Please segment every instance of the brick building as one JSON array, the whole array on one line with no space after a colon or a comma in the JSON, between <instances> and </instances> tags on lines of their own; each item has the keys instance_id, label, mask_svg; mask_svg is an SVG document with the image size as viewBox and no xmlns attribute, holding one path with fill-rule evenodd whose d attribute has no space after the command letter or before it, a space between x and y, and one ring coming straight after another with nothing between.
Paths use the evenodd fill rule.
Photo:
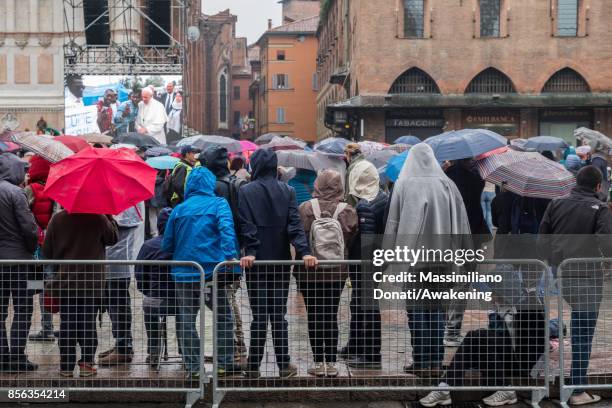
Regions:
<instances>
[{"instance_id":1,"label":"brick building","mask_svg":"<svg viewBox=\"0 0 612 408\"><path fill-rule=\"evenodd\" d=\"M273 132L283 135L293 136L312 142L316 137L316 86L315 81L317 42L315 35L318 24L318 14L307 18L301 19L266 31L256 43L260 48L260 60L256 70L259 76L251 87L251 96L254 100L254 110L257 135Z\"/></svg>"},{"instance_id":2,"label":"brick building","mask_svg":"<svg viewBox=\"0 0 612 408\"><path fill-rule=\"evenodd\" d=\"M278 2L282 4L282 18L283 24L287 24L306 18L314 16L319 14L320 6L320 0L281 0Z\"/></svg>"},{"instance_id":3,"label":"brick building","mask_svg":"<svg viewBox=\"0 0 612 408\"><path fill-rule=\"evenodd\" d=\"M410 134L425 137L449 130L470 127L491 129L511 138L545 134L563 137L572 142L572 130L579 126L588 126L612 135L612 34L609 30L612 10L603 0L382 0L374 2L363 0L325 0L322 5L321 22L317 35L319 42L317 69L320 90L317 98L318 138L329 136L332 132L324 125L327 108L328 115L335 113L336 129L346 127L354 137L391 141L401 135Z\"/></svg>"},{"instance_id":4,"label":"brick building","mask_svg":"<svg viewBox=\"0 0 612 408\"><path fill-rule=\"evenodd\" d=\"M252 104L249 95L249 89L252 79L251 67L249 61L247 39L243 37L234 39L234 44L232 52L232 67L231 110L232 114L231 131L232 137L237 138L249 138L249 132L249 119L253 116L252 109Z\"/></svg>"},{"instance_id":5,"label":"brick building","mask_svg":"<svg viewBox=\"0 0 612 408\"><path fill-rule=\"evenodd\" d=\"M185 72L187 77L189 100L189 107L186 117L186 125L200 133L228 136L232 136L232 92L233 52L235 37L235 25L238 17L231 14L228 9L215 15L199 15L196 22L201 34L200 39L189 45L188 53L189 58Z\"/></svg>"}]
</instances>

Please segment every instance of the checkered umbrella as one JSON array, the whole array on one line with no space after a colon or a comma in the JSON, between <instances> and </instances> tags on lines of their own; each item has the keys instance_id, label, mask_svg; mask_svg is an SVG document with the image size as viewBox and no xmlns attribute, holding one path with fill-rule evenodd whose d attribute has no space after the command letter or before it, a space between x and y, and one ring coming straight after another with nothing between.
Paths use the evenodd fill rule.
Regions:
<instances>
[{"instance_id":1,"label":"checkered umbrella","mask_svg":"<svg viewBox=\"0 0 612 408\"><path fill-rule=\"evenodd\" d=\"M12 135L12 140L26 150L32 151L52 163L58 162L59 161L74 154L72 150L59 141L54 140L51 138L43 137L32 132L20 132Z\"/></svg>"},{"instance_id":2,"label":"checkered umbrella","mask_svg":"<svg viewBox=\"0 0 612 408\"><path fill-rule=\"evenodd\" d=\"M482 178L492 183L500 185L504 182L507 189L521 196L543 198L549 199L567 196L575 184L575 177L561 165L548 159L536 152L521 152L510 149L502 153L491 155L476 162L477 168Z\"/></svg>"}]
</instances>

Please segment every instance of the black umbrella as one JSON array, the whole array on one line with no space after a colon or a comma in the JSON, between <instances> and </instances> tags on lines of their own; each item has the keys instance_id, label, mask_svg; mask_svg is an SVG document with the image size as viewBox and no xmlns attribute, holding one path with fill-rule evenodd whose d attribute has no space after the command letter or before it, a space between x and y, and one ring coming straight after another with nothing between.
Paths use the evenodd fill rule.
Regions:
<instances>
[{"instance_id":1,"label":"black umbrella","mask_svg":"<svg viewBox=\"0 0 612 408\"><path fill-rule=\"evenodd\" d=\"M145 152L145 157L149 158L154 157L164 156L172 154L173 152L174 151L169 148L164 146L157 146L149 148Z\"/></svg>"},{"instance_id":2,"label":"black umbrella","mask_svg":"<svg viewBox=\"0 0 612 408\"><path fill-rule=\"evenodd\" d=\"M116 144L122 143L123 144L131 144L136 146L140 148L145 147L152 147L160 145L159 141L151 136L146 134L142 134L135 132L131 132L129 133L124 133L119 135L113 139L113 143Z\"/></svg>"}]
</instances>

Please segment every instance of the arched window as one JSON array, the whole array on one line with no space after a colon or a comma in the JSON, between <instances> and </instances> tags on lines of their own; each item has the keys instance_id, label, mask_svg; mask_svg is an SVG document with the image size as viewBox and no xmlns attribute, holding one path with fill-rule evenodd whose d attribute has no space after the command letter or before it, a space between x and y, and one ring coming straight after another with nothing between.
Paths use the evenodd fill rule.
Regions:
<instances>
[{"instance_id":1,"label":"arched window","mask_svg":"<svg viewBox=\"0 0 612 408\"><path fill-rule=\"evenodd\" d=\"M394 82L389 91L390 94L439 94L440 90L434 80L426 73L418 68L411 68L398 77Z\"/></svg>"},{"instance_id":2,"label":"arched window","mask_svg":"<svg viewBox=\"0 0 612 408\"><path fill-rule=\"evenodd\" d=\"M542 89L542 93L577 93L590 92L590 87L584 78L577 72L569 68L565 68L558 71L550 77Z\"/></svg>"},{"instance_id":3,"label":"arched window","mask_svg":"<svg viewBox=\"0 0 612 408\"><path fill-rule=\"evenodd\" d=\"M227 123L227 80L225 72L222 72L219 78L219 123Z\"/></svg>"},{"instance_id":4,"label":"arched window","mask_svg":"<svg viewBox=\"0 0 612 408\"><path fill-rule=\"evenodd\" d=\"M467 87L465 93L483 93L487 94L508 93L516 93L515 87L509 77L495 68L487 68L474 77Z\"/></svg>"}]
</instances>

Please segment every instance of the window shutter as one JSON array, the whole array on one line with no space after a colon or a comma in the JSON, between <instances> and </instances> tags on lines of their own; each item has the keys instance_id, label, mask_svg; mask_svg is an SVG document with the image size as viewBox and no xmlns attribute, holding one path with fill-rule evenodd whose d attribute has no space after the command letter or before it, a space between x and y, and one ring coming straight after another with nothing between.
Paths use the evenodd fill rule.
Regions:
<instances>
[{"instance_id":1,"label":"window shutter","mask_svg":"<svg viewBox=\"0 0 612 408\"><path fill-rule=\"evenodd\" d=\"M559 36L577 36L578 16L578 0L558 0L557 23L558 24L557 31Z\"/></svg>"},{"instance_id":2,"label":"window shutter","mask_svg":"<svg viewBox=\"0 0 612 408\"><path fill-rule=\"evenodd\" d=\"M273 81L272 88L274 89L278 89L278 86L277 75L273 75Z\"/></svg>"},{"instance_id":3,"label":"window shutter","mask_svg":"<svg viewBox=\"0 0 612 408\"><path fill-rule=\"evenodd\" d=\"M288 74L284 74L285 84L285 88L288 89L290 88L289 80L289 76Z\"/></svg>"}]
</instances>

